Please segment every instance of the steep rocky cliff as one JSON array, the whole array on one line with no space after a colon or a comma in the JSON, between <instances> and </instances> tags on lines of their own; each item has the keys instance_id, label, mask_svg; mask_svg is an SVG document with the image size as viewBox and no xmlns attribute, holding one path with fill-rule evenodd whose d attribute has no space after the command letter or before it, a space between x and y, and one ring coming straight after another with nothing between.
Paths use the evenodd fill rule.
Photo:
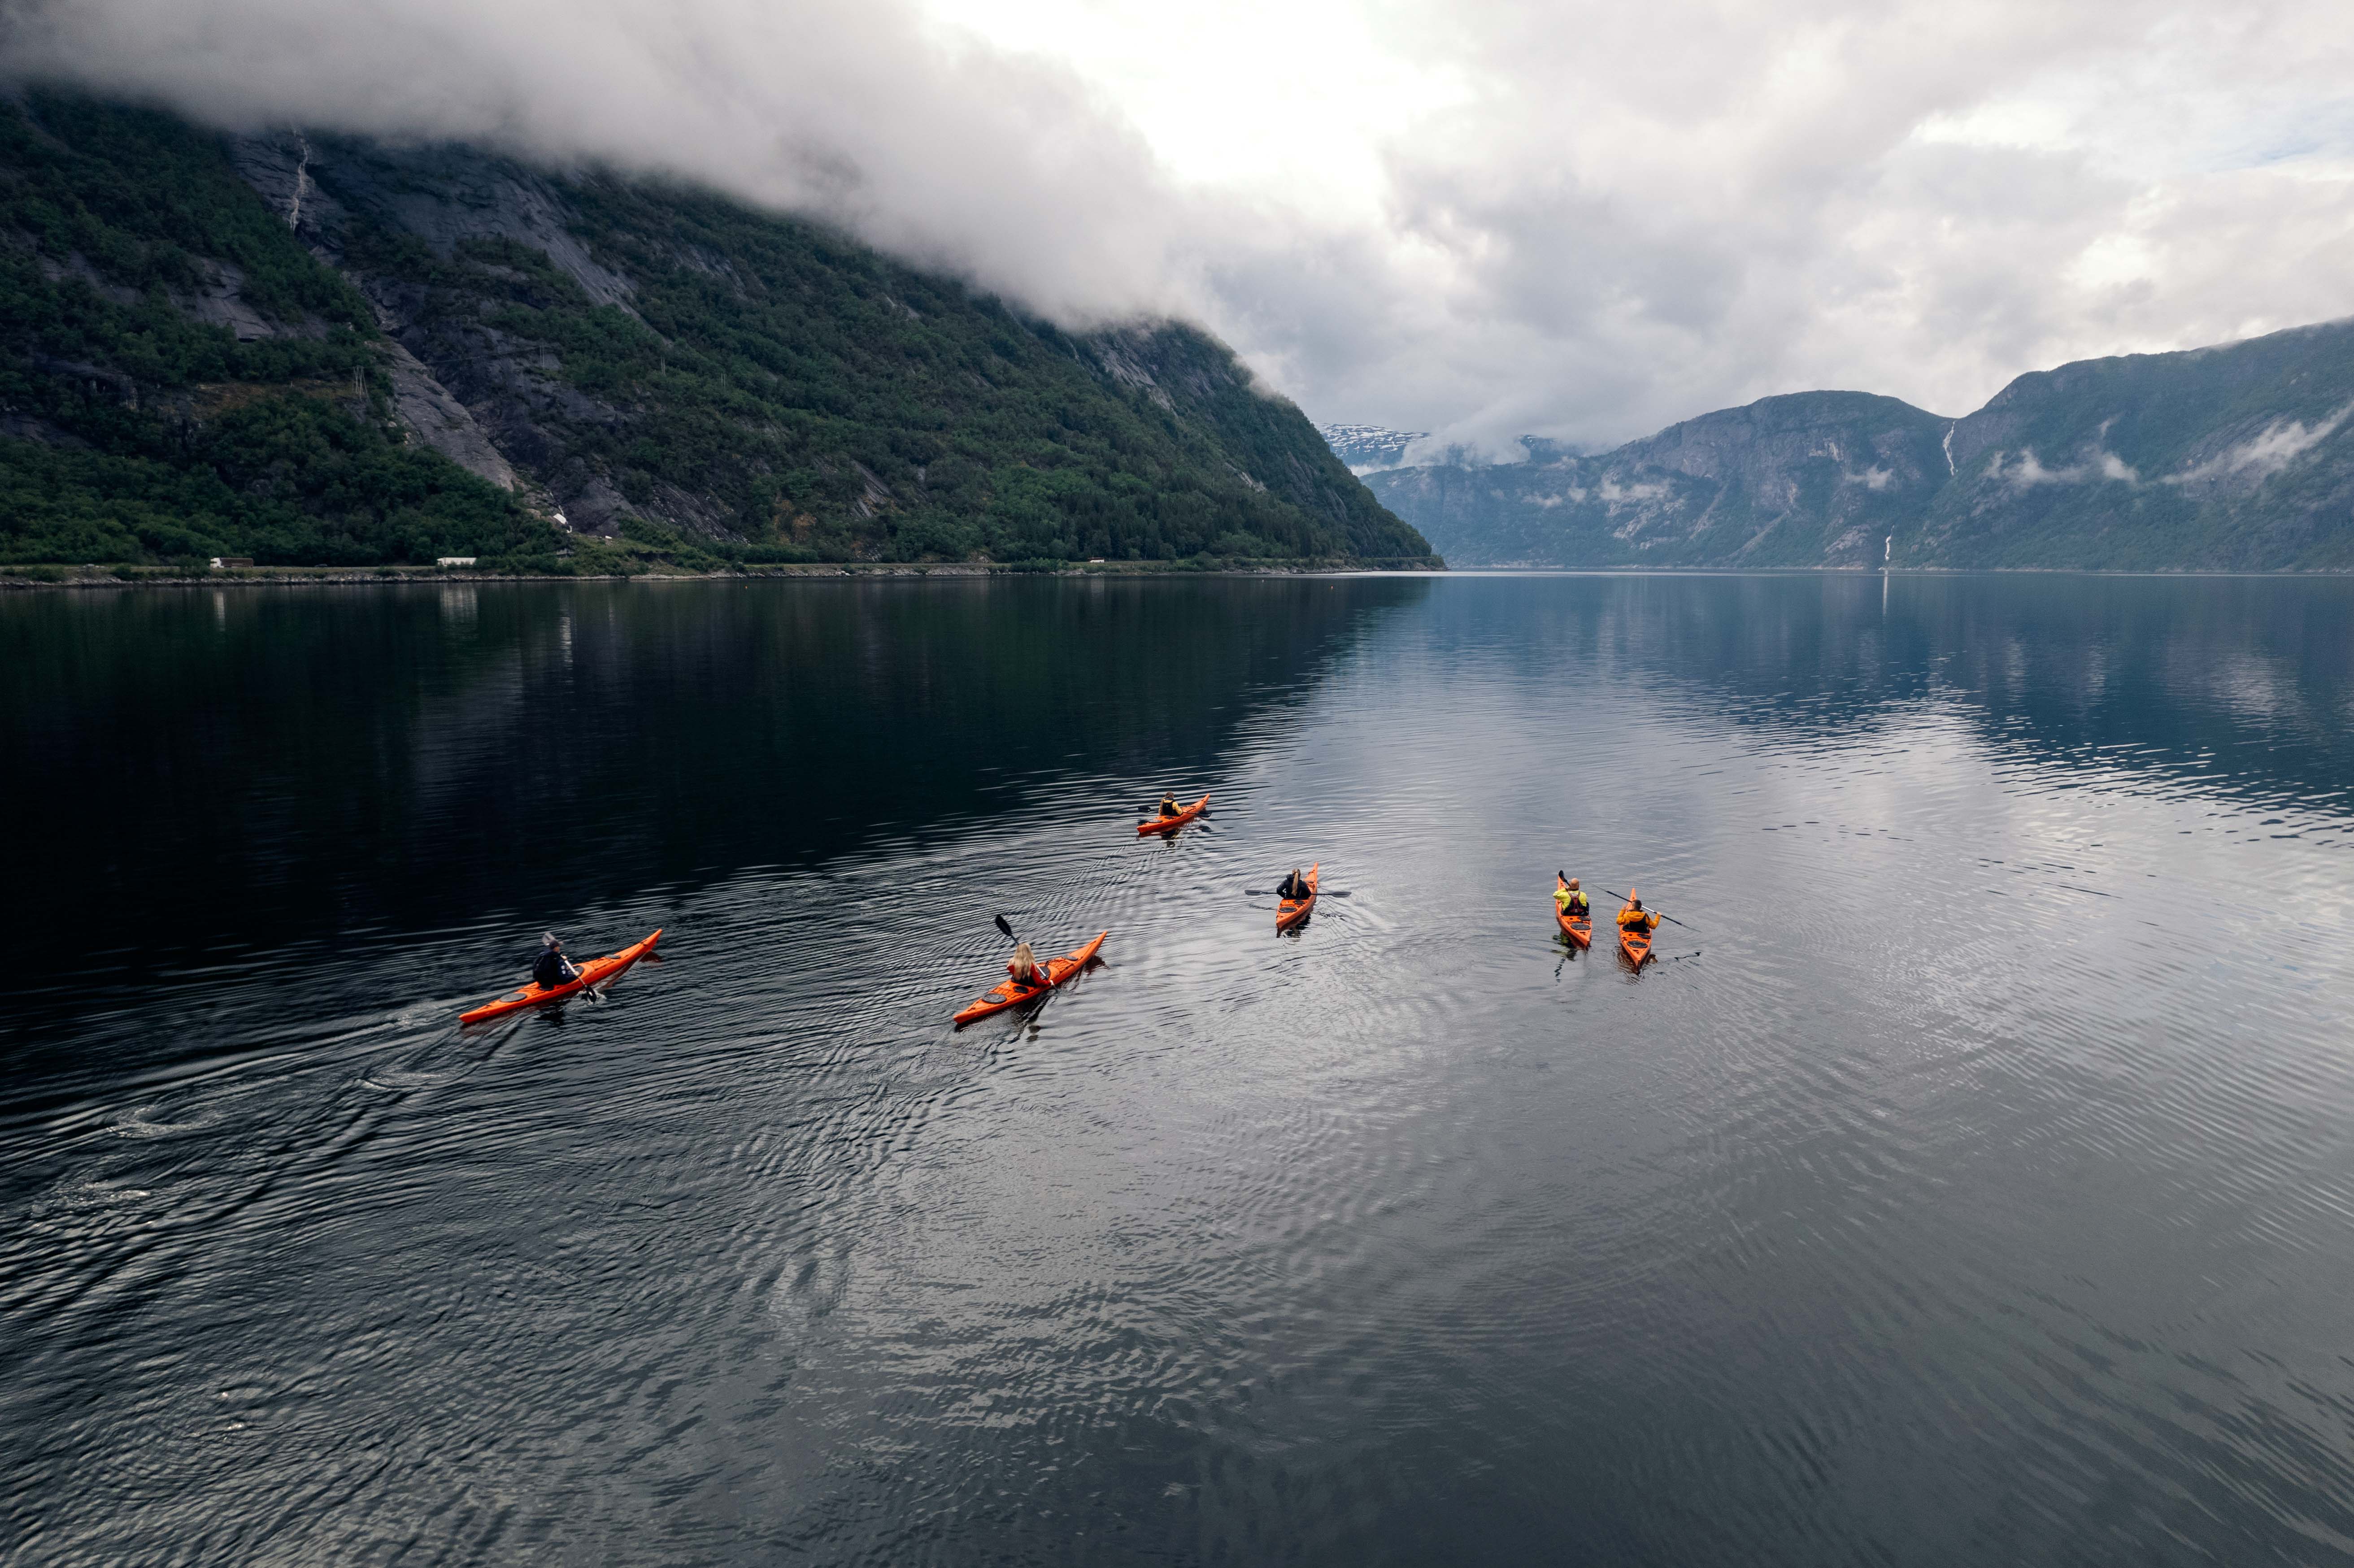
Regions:
<instances>
[{"instance_id":1,"label":"steep rocky cliff","mask_svg":"<svg viewBox=\"0 0 2354 1568\"><path fill-rule=\"evenodd\" d=\"M0 559L151 560L231 551L278 562L411 560L446 552L595 562L1254 557L1424 561L1427 544L1377 504L1291 404L1259 389L1223 344L1178 323L1076 335L1024 316L955 281L898 264L820 227L754 212L706 193L585 171L551 172L459 147L400 147L299 132L224 139L160 114L37 93L0 107L0 261L11 328L0 373L0 495L27 503L0 522Z\"/></svg>"}]
</instances>

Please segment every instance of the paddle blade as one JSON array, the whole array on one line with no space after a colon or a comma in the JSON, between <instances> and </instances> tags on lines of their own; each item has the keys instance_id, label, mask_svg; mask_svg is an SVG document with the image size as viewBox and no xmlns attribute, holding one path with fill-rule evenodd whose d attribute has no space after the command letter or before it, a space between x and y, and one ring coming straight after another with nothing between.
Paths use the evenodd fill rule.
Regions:
<instances>
[{"instance_id":1,"label":"paddle blade","mask_svg":"<svg viewBox=\"0 0 2354 1568\"><path fill-rule=\"evenodd\" d=\"M995 916L994 923L997 928L1009 938L1013 938L1014 935L1013 929L1005 917L1002 913Z\"/></svg>"}]
</instances>

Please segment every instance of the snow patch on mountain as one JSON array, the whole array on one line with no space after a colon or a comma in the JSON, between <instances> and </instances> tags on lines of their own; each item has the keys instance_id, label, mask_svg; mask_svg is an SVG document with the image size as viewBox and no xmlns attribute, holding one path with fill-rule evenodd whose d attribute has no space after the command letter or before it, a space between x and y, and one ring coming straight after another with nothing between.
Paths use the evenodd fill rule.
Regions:
<instances>
[{"instance_id":1,"label":"snow patch on mountain","mask_svg":"<svg viewBox=\"0 0 2354 1568\"><path fill-rule=\"evenodd\" d=\"M1406 450L1416 441L1423 440L1428 432L1404 431L1370 424L1330 423L1316 426L1321 437L1355 475L1405 467Z\"/></svg>"}]
</instances>

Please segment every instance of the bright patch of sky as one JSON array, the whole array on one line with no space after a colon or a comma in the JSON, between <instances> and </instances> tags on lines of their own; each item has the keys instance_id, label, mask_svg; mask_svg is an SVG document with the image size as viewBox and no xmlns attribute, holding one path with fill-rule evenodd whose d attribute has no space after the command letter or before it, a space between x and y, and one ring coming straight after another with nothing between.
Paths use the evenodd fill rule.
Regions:
<instances>
[{"instance_id":1,"label":"bright patch of sky","mask_svg":"<svg viewBox=\"0 0 2354 1568\"><path fill-rule=\"evenodd\" d=\"M2200 90L2188 69L2161 71L2144 69L2124 73L2043 80L1957 113L1928 115L1913 132L1919 143L2084 153L2105 169L2144 179L2175 178L2242 168L2268 167L2320 177L2342 177L2354 163L2354 97L2330 91Z\"/></svg>"},{"instance_id":2,"label":"bright patch of sky","mask_svg":"<svg viewBox=\"0 0 2354 1568\"><path fill-rule=\"evenodd\" d=\"M1098 91L1108 107L1136 128L1170 175L1182 184L1225 187L1337 217L1370 218L1388 197L1383 147L1403 124L1467 100L1472 90L1458 69L1402 55L1380 36L1373 8L1339 0L1278 5L1246 0L1204 0L1182 6L1130 0L984 0L960 5L933 0L925 15L943 37L968 37L1011 53L1034 56L1071 69Z\"/></svg>"}]
</instances>

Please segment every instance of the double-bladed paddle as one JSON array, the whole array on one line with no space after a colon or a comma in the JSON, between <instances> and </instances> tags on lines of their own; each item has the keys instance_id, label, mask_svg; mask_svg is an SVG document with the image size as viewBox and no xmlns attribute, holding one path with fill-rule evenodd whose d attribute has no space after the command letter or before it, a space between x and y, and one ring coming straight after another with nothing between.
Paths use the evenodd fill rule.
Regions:
<instances>
[{"instance_id":1,"label":"double-bladed paddle","mask_svg":"<svg viewBox=\"0 0 2354 1568\"><path fill-rule=\"evenodd\" d=\"M1661 919L1680 926L1689 929L1694 929L1686 923L1665 915L1655 909L1650 909L1646 912L1659 915ZM1612 890L1604 888L1606 895L1624 899L1627 895L1617 895Z\"/></svg>"}]
</instances>

